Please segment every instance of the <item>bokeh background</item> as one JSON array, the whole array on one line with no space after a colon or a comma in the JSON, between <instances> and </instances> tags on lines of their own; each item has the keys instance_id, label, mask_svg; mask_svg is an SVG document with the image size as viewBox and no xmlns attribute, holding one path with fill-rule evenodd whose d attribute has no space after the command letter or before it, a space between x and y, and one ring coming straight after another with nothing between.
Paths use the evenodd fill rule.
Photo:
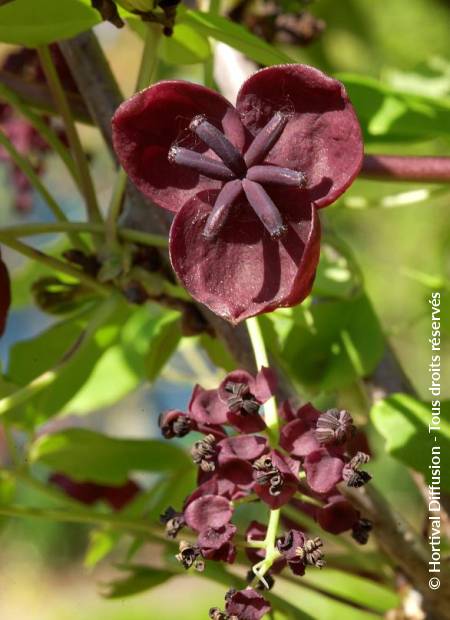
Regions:
<instances>
[{"instance_id":1,"label":"bokeh background","mask_svg":"<svg viewBox=\"0 0 450 620\"><path fill-rule=\"evenodd\" d=\"M441 289L443 304L443 329L448 338L450 329L450 192L442 187L406 184L391 184L358 180L347 194L326 213L329 225L349 243L362 269L369 298L408 375L424 399L428 398L429 318L429 291ZM109 561L90 568L83 559L90 539L86 527L31 520L0 522L0 617L4 620L79 620L104 620L192 619L206 616L204 611L223 597L222 587L192 577L176 578L144 595L112 601L101 598L97 592L116 570ZM307 9L326 23L326 29L316 42L307 47L289 47L289 53L301 62L308 63L332 74L350 72L371 75L412 93L450 97L450 3L446 0L316 0ZM161 378L153 386L129 384L123 388L124 398L90 416L88 424L124 436L156 436L156 418L161 409L186 406L190 384L197 379L206 386L213 385L220 376L192 341L187 342L166 367ZM39 333L52 319L31 307L27 287L30 280L29 269L14 254L5 252L7 263L12 267L17 293L5 335L0 342L0 356L5 365L11 344ZM124 92L131 94L136 78L141 39L128 29L120 31L106 24L96 29ZM385 455L373 465L382 490L408 511L417 509L418 496L401 466ZM82 135L91 155L99 195L106 204L111 193L113 169L96 131L83 126ZM5 168L0 166L0 226L27 221L44 221L48 214L37 196L31 212L25 215L15 211ZM51 157L45 180L71 216L79 220L82 211L60 164ZM442 137L431 141L399 145L370 143L368 151L413 154L450 154L450 142ZM193 65L177 68L160 64L158 79L170 77L202 81L202 67ZM450 365L443 366L443 398L450 396ZM22 497L37 507L45 501L41 496L21 488ZM64 423L78 424L77 418L66 417ZM442 354L445 360L449 345L448 339ZM5 45L0 51L2 57L10 50ZM147 549L142 554L153 554L155 550ZM41 242L53 243L51 236ZM318 605L313 595L310 605ZM308 598L308 590L300 593Z\"/></svg>"}]
</instances>

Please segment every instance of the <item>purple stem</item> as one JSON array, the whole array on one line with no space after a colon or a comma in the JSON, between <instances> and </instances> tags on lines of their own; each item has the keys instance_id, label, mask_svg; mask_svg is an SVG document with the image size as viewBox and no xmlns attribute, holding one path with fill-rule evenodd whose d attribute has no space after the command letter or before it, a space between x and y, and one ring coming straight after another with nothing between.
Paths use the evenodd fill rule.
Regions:
<instances>
[{"instance_id":1,"label":"purple stem","mask_svg":"<svg viewBox=\"0 0 450 620\"><path fill-rule=\"evenodd\" d=\"M279 211L267 193L261 185L250 180L244 178L242 185L248 201L267 230L273 238L279 238L287 231Z\"/></svg>"},{"instance_id":2,"label":"purple stem","mask_svg":"<svg viewBox=\"0 0 450 620\"><path fill-rule=\"evenodd\" d=\"M304 187L306 183L306 176L301 172L287 168L270 165L257 165L250 168L247 173L246 178L252 181L262 183L276 184L299 187Z\"/></svg>"},{"instance_id":3,"label":"purple stem","mask_svg":"<svg viewBox=\"0 0 450 620\"><path fill-rule=\"evenodd\" d=\"M230 208L234 202L242 192L242 182L238 179L228 182L224 185L217 198L213 208L206 222L203 232L203 236L210 241L214 240L218 233L224 225L229 213Z\"/></svg>"},{"instance_id":4,"label":"purple stem","mask_svg":"<svg viewBox=\"0 0 450 620\"><path fill-rule=\"evenodd\" d=\"M210 158L200 153L181 147L175 146L170 149L168 156L169 162L194 169L208 177L223 180L230 180L235 177L234 173L221 161Z\"/></svg>"},{"instance_id":5,"label":"purple stem","mask_svg":"<svg viewBox=\"0 0 450 620\"><path fill-rule=\"evenodd\" d=\"M199 115L194 118L190 124L190 129L221 158L225 165L229 167L238 176L243 176L246 171L246 166L243 158L241 154L219 129L213 125L203 116Z\"/></svg>"},{"instance_id":6,"label":"purple stem","mask_svg":"<svg viewBox=\"0 0 450 620\"><path fill-rule=\"evenodd\" d=\"M446 183L450 182L450 157L434 157L377 155L365 155L360 175L365 178L404 181L431 182Z\"/></svg>"},{"instance_id":7,"label":"purple stem","mask_svg":"<svg viewBox=\"0 0 450 620\"><path fill-rule=\"evenodd\" d=\"M280 112L276 112L269 121L260 131L256 136L244 155L245 162L249 168L250 167L257 163L262 162L265 157L280 136L288 120L288 116Z\"/></svg>"}]
</instances>

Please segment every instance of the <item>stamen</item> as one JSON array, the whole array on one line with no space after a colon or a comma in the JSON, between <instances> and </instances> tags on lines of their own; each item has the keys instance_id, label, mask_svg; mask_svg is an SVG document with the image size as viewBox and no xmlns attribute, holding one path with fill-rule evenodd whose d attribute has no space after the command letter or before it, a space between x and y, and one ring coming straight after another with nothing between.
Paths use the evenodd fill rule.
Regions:
<instances>
[{"instance_id":1,"label":"stamen","mask_svg":"<svg viewBox=\"0 0 450 620\"><path fill-rule=\"evenodd\" d=\"M200 115L195 117L190 124L190 129L221 158L225 165L229 167L237 176L243 176L246 171L246 166L243 158L239 151L234 146L226 137L222 132L213 125L203 116Z\"/></svg>"},{"instance_id":2,"label":"stamen","mask_svg":"<svg viewBox=\"0 0 450 620\"><path fill-rule=\"evenodd\" d=\"M243 179L242 185L248 201L269 233L274 238L279 238L287 231L286 227L277 208L267 193L261 185L247 179Z\"/></svg>"},{"instance_id":3,"label":"stamen","mask_svg":"<svg viewBox=\"0 0 450 620\"><path fill-rule=\"evenodd\" d=\"M195 151L192 151L182 147L174 146L169 150L168 157L169 162L188 167L194 169L208 177L215 179L226 180L230 180L235 178L234 173L221 161L215 160Z\"/></svg>"},{"instance_id":4,"label":"stamen","mask_svg":"<svg viewBox=\"0 0 450 620\"><path fill-rule=\"evenodd\" d=\"M217 198L213 208L207 219L203 233L204 238L210 241L214 240L225 223L229 213L230 208L234 202L242 192L242 182L238 179L225 183Z\"/></svg>"},{"instance_id":5,"label":"stamen","mask_svg":"<svg viewBox=\"0 0 450 620\"><path fill-rule=\"evenodd\" d=\"M270 120L260 131L256 136L245 154L244 159L248 168L262 161L280 136L288 120L288 116L280 112L276 112Z\"/></svg>"},{"instance_id":6,"label":"stamen","mask_svg":"<svg viewBox=\"0 0 450 620\"><path fill-rule=\"evenodd\" d=\"M293 186L303 188L306 184L306 177L304 173L294 170L271 165L257 165L250 168L247 173L247 179L256 182L262 183L277 184L289 186Z\"/></svg>"}]
</instances>

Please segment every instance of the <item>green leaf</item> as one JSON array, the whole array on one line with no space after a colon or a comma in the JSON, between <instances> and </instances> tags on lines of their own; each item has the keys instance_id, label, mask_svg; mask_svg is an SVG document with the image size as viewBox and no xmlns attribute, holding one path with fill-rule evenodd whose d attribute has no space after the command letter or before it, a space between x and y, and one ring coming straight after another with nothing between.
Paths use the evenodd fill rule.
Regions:
<instances>
[{"instance_id":1,"label":"green leaf","mask_svg":"<svg viewBox=\"0 0 450 620\"><path fill-rule=\"evenodd\" d=\"M132 471L145 471L156 472L169 471L183 467L189 468L190 461L184 451L174 445L158 440L120 439L107 436L87 429L75 428L41 437L32 445L30 452L30 461L41 463L54 470L59 471L79 481L87 480L99 483L118 485L125 482Z\"/></svg>"},{"instance_id":2,"label":"green leaf","mask_svg":"<svg viewBox=\"0 0 450 620\"><path fill-rule=\"evenodd\" d=\"M355 108L365 136L366 142L379 142L383 140L390 142L405 142L429 139L450 135L450 100L446 98L434 98L406 92L367 76L348 74L341 74L337 76L344 84Z\"/></svg>"},{"instance_id":3,"label":"green leaf","mask_svg":"<svg viewBox=\"0 0 450 620\"><path fill-rule=\"evenodd\" d=\"M154 381L159 374L176 349L182 337L179 312L171 311L165 313L152 323L147 329L148 347L148 351L145 358L145 376L150 381Z\"/></svg>"},{"instance_id":4,"label":"green leaf","mask_svg":"<svg viewBox=\"0 0 450 620\"><path fill-rule=\"evenodd\" d=\"M164 62L170 65L186 65L205 62L211 55L211 47L207 37L199 32L189 24L180 23L176 23L173 33L170 37L163 37L158 49L158 54ZM137 18L132 17L127 20L130 27L144 40L147 34L148 24Z\"/></svg>"},{"instance_id":5,"label":"green leaf","mask_svg":"<svg viewBox=\"0 0 450 620\"><path fill-rule=\"evenodd\" d=\"M173 577L173 573L159 569L152 568L148 566L140 565L128 565L123 569L131 572L125 579L116 580L103 585L104 590L103 595L105 598L112 599L122 598L133 595L138 594L155 587L163 583Z\"/></svg>"},{"instance_id":6,"label":"green leaf","mask_svg":"<svg viewBox=\"0 0 450 620\"><path fill-rule=\"evenodd\" d=\"M200 343L207 354L212 363L219 368L222 368L228 372L230 372L236 368L236 362L233 357L223 343L223 342L216 337L212 337L205 333L200 336Z\"/></svg>"},{"instance_id":7,"label":"green leaf","mask_svg":"<svg viewBox=\"0 0 450 620\"><path fill-rule=\"evenodd\" d=\"M291 58L262 39L252 34L242 26L231 21L224 17L220 16L193 10L180 11L179 23L190 25L194 30L203 35L225 43L243 53L251 59L266 66L294 62Z\"/></svg>"},{"instance_id":8,"label":"green leaf","mask_svg":"<svg viewBox=\"0 0 450 620\"><path fill-rule=\"evenodd\" d=\"M390 609L397 607L400 603L400 597L392 590L386 587L368 579L364 578L331 568L321 571L307 571L302 581L326 593L337 596L351 602L381 613L385 613Z\"/></svg>"},{"instance_id":9,"label":"green leaf","mask_svg":"<svg viewBox=\"0 0 450 620\"><path fill-rule=\"evenodd\" d=\"M376 428L386 441L386 451L401 462L425 475L427 483L431 483L431 471L429 467L432 459L433 450L437 450L441 461L440 465L443 472L448 472L450 468L450 425L449 421L450 407L450 401L441 401L440 431L429 431L429 426L432 422L431 403L424 403L406 394L398 393L380 401L374 405L371 411L371 419ZM442 486L450 492L450 481L447 476L442 476L441 480Z\"/></svg>"},{"instance_id":10,"label":"green leaf","mask_svg":"<svg viewBox=\"0 0 450 620\"><path fill-rule=\"evenodd\" d=\"M268 338L271 342L271 347L283 366L300 385L312 392L332 390L349 384L357 378L368 375L374 370L384 351L384 339L378 321L366 296L362 295L356 298L347 300L318 301L309 307L302 305L287 311L276 311L262 321ZM268 330L267 323L271 324Z\"/></svg>"},{"instance_id":11,"label":"green leaf","mask_svg":"<svg viewBox=\"0 0 450 620\"><path fill-rule=\"evenodd\" d=\"M277 581L277 595L285 601L289 603L304 613L310 614L312 618L323 620L335 620L338 618L348 620L381 620L381 616L371 612L359 609L315 591L298 583L294 584L288 582L280 577ZM324 573L324 577L326 578L327 569Z\"/></svg>"},{"instance_id":12,"label":"green leaf","mask_svg":"<svg viewBox=\"0 0 450 620\"><path fill-rule=\"evenodd\" d=\"M99 12L75 0L65 0L61 1L49 0L15 0L10 3L0 7L0 41L7 43L22 45L30 47L47 44L74 36L92 27L100 22Z\"/></svg>"},{"instance_id":13,"label":"green leaf","mask_svg":"<svg viewBox=\"0 0 450 620\"><path fill-rule=\"evenodd\" d=\"M319 263L313 288L313 295L326 298L347 299L353 298L361 291L362 283L362 277L356 265L349 255L345 253L340 247L336 247L331 241L324 241L322 245Z\"/></svg>"},{"instance_id":14,"label":"green leaf","mask_svg":"<svg viewBox=\"0 0 450 620\"><path fill-rule=\"evenodd\" d=\"M17 384L24 386L48 370L57 367L66 354L70 352L70 356L59 369L56 378L46 387L33 396L23 405L14 409L7 413L9 420L28 427L32 427L61 412L64 407L78 392L89 378L97 363L109 348L117 341L122 327L131 310L122 302L103 322L91 336L81 339L91 317L95 317L96 307L57 324L44 331L35 338L18 343L12 348L7 377Z\"/></svg>"}]
</instances>

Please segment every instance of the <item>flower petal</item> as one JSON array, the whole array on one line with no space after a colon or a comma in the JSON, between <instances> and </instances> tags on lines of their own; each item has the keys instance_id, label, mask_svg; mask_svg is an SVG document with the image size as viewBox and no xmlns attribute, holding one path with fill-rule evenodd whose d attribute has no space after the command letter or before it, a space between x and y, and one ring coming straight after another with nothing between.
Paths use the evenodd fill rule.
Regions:
<instances>
[{"instance_id":1,"label":"flower petal","mask_svg":"<svg viewBox=\"0 0 450 620\"><path fill-rule=\"evenodd\" d=\"M279 111L286 113L289 119L282 133L266 157L264 162L304 172L307 179L307 192L318 207L323 207L335 201L351 183L361 168L363 153L361 130L355 113L342 83L327 76L315 68L298 64L271 67L258 71L245 81L238 94L236 107L240 114L244 124L254 136ZM297 190L300 194L305 190Z\"/></svg>"},{"instance_id":2,"label":"flower petal","mask_svg":"<svg viewBox=\"0 0 450 620\"><path fill-rule=\"evenodd\" d=\"M321 508L317 510L316 518L321 527L325 530L336 535L351 529L359 519L360 515L359 511L355 509L349 501L341 495L329 497L327 504Z\"/></svg>"},{"instance_id":3,"label":"flower petal","mask_svg":"<svg viewBox=\"0 0 450 620\"><path fill-rule=\"evenodd\" d=\"M333 490L336 484L342 480L342 474L344 463L341 459L329 455L325 450L321 450L307 456L303 466L306 473L306 480L310 488L315 492L321 494L328 494Z\"/></svg>"},{"instance_id":4,"label":"flower petal","mask_svg":"<svg viewBox=\"0 0 450 620\"><path fill-rule=\"evenodd\" d=\"M188 408L190 417L199 423L210 425L221 425L227 422L227 417L228 407L219 398L217 389L206 390L199 385L195 385Z\"/></svg>"},{"instance_id":5,"label":"flower petal","mask_svg":"<svg viewBox=\"0 0 450 620\"><path fill-rule=\"evenodd\" d=\"M162 81L138 93L123 103L117 110L113 118L113 133L114 147L122 165L130 177L139 189L159 206L176 212L180 205L201 190L221 188L221 182L212 180L191 169L170 163L168 159L169 149L175 144L198 151L204 151L209 157L218 158L187 129L194 116L205 115L209 121L219 128L238 149L242 150L245 140L245 132L235 109L226 99L216 92L202 86L182 81Z\"/></svg>"},{"instance_id":6,"label":"flower petal","mask_svg":"<svg viewBox=\"0 0 450 620\"><path fill-rule=\"evenodd\" d=\"M238 435L229 437L219 442L218 446L220 449L218 460L220 465L231 459L239 459L252 461L258 458L264 453L267 448L267 441L264 437L255 435Z\"/></svg>"},{"instance_id":7,"label":"flower petal","mask_svg":"<svg viewBox=\"0 0 450 620\"><path fill-rule=\"evenodd\" d=\"M307 430L307 427L303 420L298 419L290 422L282 428L280 436L280 444L282 448L294 456L303 457L315 451L320 450L321 446L317 439L315 429Z\"/></svg>"},{"instance_id":8,"label":"flower petal","mask_svg":"<svg viewBox=\"0 0 450 620\"><path fill-rule=\"evenodd\" d=\"M242 199L233 204L226 222L215 240L210 242L201 234L218 192L202 192L184 204L176 216L171 227L169 247L172 265L180 280L194 298L208 307L215 313L233 323L237 323L249 317L284 306L292 306L303 300L310 293L319 256L320 244L320 225L316 211L310 203L304 200L283 201L283 218L289 230L280 240L272 239L246 201Z\"/></svg>"},{"instance_id":9,"label":"flower petal","mask_svg":"<svg viewBox=\"0 0 450 620\"><path fill-rule=\"evenodd\" d=\"M188 504L184 512L185 519L188 526L195 531L200 532L208 528L219 528L227 524L230 520L233 513L231 503L226 498L216 495L203 495Z\"/></svg>"},{"instance_id":10,"label":"flower petal","mask_svg":"<svg viewBox=\"0 0 450 620\"><path fill-rule=\"evenodd\" d=\"M230 616L235 616L240 620L260 620L264 615L270 611L271 607L269 603L257 592L253 588L248 588L241 591L234 591L227 596L226 611Z\"/></svg>"}]
</instances>

